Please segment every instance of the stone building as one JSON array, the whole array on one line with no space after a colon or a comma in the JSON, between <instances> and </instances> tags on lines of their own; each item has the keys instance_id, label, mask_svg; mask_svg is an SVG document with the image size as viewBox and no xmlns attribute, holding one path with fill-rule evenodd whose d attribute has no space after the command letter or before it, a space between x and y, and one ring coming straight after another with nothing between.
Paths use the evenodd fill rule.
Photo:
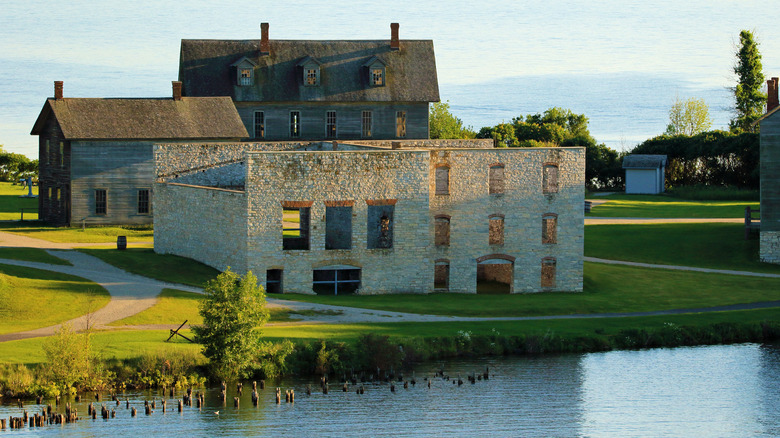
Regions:
<instances>
[{"instance_id":1,"label":"stone building","mask_svg":"<svg viewBox=\"0 0 780 438\"><path fill-rule=\"evenodd\" d=\"M416 141L314 142L266 142L262 143L155 145L155 251L193 258L221 270L229 266L238 273L250 270L266 282L268 292L323 293L361 293L500 292L581 291L583 286L584 185L585 153L583 148L492 148L492 140L420 140Z\"/></svg>"},{"instance_id":2,"label":"stone building","mask_svg":"<svg viewBox=\"0 0 780 438\"><path fill-rule=\"evenodd\" d=\"M230 99L226 97L190 98L181 96L181 83L173 82L173 98L136 99L132 98L63 98L63 82L55 81L54 98L47 99L30 134L39 136L39 218L52 225L143 224L152 223L152 187L154 180L152 149L153 143L220 140L235 141L248 136Z\"/></svg>"},{"instance_id":3,"label":"stone building","mask_svg":"<svg viewBox=\"0 0 780 438\"><path fill-rule=\"evenodd\" d=\"M768 87L767 114L759 120L760 126L760 256L761 261L780 264L780 101L778 97L778 78L772 78L767 81Z\"/></svg>"},{"instance_id":4,"label":"stone building","mask_svg":"<svg viewBox=\"0 0 780 438\"><path fill-rule=\"evenodd\" d=\"M184 96L231 96L249 134L253 139L290 141L334 139L428 139L428 104L440 100L432 40L400 40L398 23L391 24L391 40L273 40L269 38L269 23L261 23L261 40L181 40L179 80L183 82Z\"/></svg>"}]
</instances>

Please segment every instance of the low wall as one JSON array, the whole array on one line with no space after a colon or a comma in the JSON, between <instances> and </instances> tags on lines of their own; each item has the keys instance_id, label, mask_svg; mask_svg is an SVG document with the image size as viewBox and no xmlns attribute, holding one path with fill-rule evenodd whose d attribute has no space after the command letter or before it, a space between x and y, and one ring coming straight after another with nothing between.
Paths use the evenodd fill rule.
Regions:
<instances>
[{"instance_id":1,"label":"low wall","mask_svg":"<svg viewBox=\"0 0 780 438\"><path fill-rule=\"evenodd\" d=\"M760 259L762 262L780 264L780 231L762 231L760 234Z\"/></svg>"},{"instance_id":2,"label":"low wall","mask_svg":"<svg viewBox=\"0 0 780 438\"><path fill-rule=\"evenodd\" d=\"M377 147L384 147L391 148L393 143L399 143L401 148L449 149L490 149L494 147L494 143L492 139L419 139L415 140L351 140L344 141L354 145L361 145Z\"/></svg>"}]
</instances>

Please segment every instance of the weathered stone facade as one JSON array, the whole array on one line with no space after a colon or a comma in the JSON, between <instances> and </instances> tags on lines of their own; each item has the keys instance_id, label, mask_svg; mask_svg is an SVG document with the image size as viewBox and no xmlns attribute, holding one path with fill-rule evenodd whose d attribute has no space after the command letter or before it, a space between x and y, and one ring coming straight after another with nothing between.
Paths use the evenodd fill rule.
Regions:
<instances>
[{"instance_id":1,"label":"weathered stone facade","mask_svg":"<svg viewBox=\"0 0 780 438\"><path fill-rule=\"evenodd\" d=\"M444 291L475 293L479 282L498 282L512 292L582 291L584 225L583 216L585 155L583 148L418 148L382 149L368 146L362 149L339 144L336 150L289 150L286 144L275 144L283 151L270 151L270 143L221 145L156 145L155 152L158 182L155 186L155 250L193 258L222 270L229 265L236 271L252 270L261 280L268 271L283 272L283 292L312 293L316 283L327 283L330 275L359 280L359 294ZM290 226L284 212L299 212L300 224L293 225L296 240L307 240L299 249L284 249L290 241L284 234ZM338 249L331 249L335 231L348 238ZM556 217L554 238L550 239L549 217ZM318 148L300 144L298 148L327 149L327 141ZM490 235L491 229L502 234L498 240ZM543 265L547 271L547 282L542 281ZM243 188L236 185L244 171ZM501 228L490 225L499 218ZM327 222L339 217L338 225ZM227 186L238 190L214 189ZM556 177L542 177L545 171Z\"/></svg>"}]
</instances>

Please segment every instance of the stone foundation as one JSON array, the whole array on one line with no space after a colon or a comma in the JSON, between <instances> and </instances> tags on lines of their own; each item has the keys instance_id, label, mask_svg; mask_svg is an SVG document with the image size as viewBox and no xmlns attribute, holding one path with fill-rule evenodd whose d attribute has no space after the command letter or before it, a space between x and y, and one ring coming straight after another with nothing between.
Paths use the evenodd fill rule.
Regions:
<instances>
[{"instance_id":1,"label":"stone foundation","mask_svg":"<svg viewBox=\"0 0 780 438\"><path fill-rule=\"evenodd\" d=\"M762 262L780 264L780 231L762 231L760 234L760 259Z\"/></svg>"}]
</instances>

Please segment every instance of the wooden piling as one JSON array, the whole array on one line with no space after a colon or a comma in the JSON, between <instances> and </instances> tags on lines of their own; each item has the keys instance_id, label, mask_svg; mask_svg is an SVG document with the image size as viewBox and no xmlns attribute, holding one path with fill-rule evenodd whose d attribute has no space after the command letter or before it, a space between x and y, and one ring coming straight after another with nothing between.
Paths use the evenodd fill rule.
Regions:
<instances>
[{"instance_id":1,"label":"wooden piling","mask_svg":"<svg viewBox=\"0 0 780 438\"><path fill-rule=\"evenodd\" d=\"M234 406L235 408L239 408L240 401L239 397L234 397Z\"/></svg>"},{"instance_id":2,"label":"wooden piling","mask_svg":"<svg viewBox=\"0 0 780 438\"><path fill-rule=\"evenodd\" d=\"M237 382L237 392L240 397L243 393L243 383L239 382L238 384Z\"/></svg>"},{"instance_id":3,"label":"wooden piling","mask_svg":"<svg viewBox=\"0 0 780 438\"><path fill-rule=\"evenodd\" d=\"M278 404L280 404L281 398L281 394L280 387L279 389L277 386L275 396L277 405Z\"/></svg>"},{"instance_id":4,"label":"wooden piling","mask_svg":"<svg viewBox=\"0 0 780 438\"><path fill-rule=\"evenodd\" d=\"M136 417L137 413L137 411L135 407L132 407L131 410L131 417Z\"/></svg>"},{"instance_id":5,"label":"wooden piling","mask_svg":"<svg viewBox=\"0 0 780 438\"><path fill-rule=\"evenodd\" d=\"M182 412L183 410L183 400L178 400L178 412Z\"/></svg>"},{"instance_id":6,"label":"wooden piling","mask_svg":"<svg viewBox=\"0 0 780 438\"><path fill-rule=\"evenodd\" d=\"M260 383L260 388L261 390L265 389L265 380L261 380Z\"/></svg>"},{"instance_id":7,"label":"wooden piling","mask_svg":"<svg viewBox=\"0 0 780 438\"><path fill-rule=\"evenodd\" d=\"M395 384L391 382L390 384L390 388L391 392L395 392Z\"/></svg>"},{"instance_id":8,"label":"wooden piling","mask_svg":"<svg viewBox=\"0 0 780 438\"><path fill-rule=\"evenodd\" d=\"M165 413L166 413L166 407L167 403L165 399L164 399L161 401L162 405L162 412Z\"/></svg>"}]
</instances>

